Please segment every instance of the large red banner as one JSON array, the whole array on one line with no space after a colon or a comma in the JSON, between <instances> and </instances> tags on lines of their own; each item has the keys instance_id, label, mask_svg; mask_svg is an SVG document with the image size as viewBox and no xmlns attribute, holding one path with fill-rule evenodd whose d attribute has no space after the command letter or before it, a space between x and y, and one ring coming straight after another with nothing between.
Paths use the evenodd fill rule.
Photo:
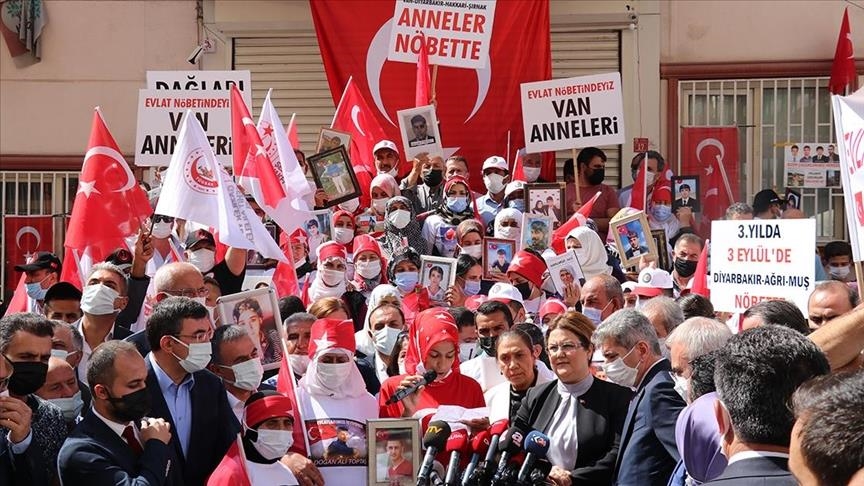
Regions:
<instances>
[{"instance_id":1,"label":"large red banner","mask_svg":"<svg viewBox=\"0 0 864 486\"><path fill-rule=\"evenodd\" d=\"M739 160L738 131L737 127L683 127L681 155L681 175L699 175L699 196L704 217L709 221L722 219L728 206L739 200Z\"/></svg>"},{"instance_id":2,"label":"large red banner","mask_svg":"<svg viewBox=\"0 0 864 486\"><path fill-rule=\"evenodd\" d=\"M6 277L4 285L6 289L15 289L21 274L14 270L14 266L25 263L31 256L40 251L46 251L53 252L53 220L51 216L11 216L4 216L4 246L6 251L5 258Z\"/></svg>"},{"instance_id":3,"label":"large red banner","mask_svg":"<svg viewBox=\"0 0 864 486\"><path fill-rule=\"evenodd\" d=\"M531 1L500 1L495 4L488 63L483 68L473 69L439 66L435 86L438 119L444 148L458 149L457 153L468 158L473 188L484 191L480 171L483 160L490 155L500 155L512 161L515 150L524 146L520 98L520 83L551 79L549 0ZM401 146L396 111L415 107L416 63L388 61L391 26L400 20L394 18L395 0L370 0L357 4L358 8L347 8L344 0L311 0L313 17L323 60L334 103L338 103L348 79L353 77L378 122L389 138ZM544 166L543 178L554 181L554 162ZM403 161L398 171L403 175L410 171L410 164ZM510 155L507 154L508 130L510 137ZM418 32L430 26L416 25Z\"/></svg>"}]
</instances>

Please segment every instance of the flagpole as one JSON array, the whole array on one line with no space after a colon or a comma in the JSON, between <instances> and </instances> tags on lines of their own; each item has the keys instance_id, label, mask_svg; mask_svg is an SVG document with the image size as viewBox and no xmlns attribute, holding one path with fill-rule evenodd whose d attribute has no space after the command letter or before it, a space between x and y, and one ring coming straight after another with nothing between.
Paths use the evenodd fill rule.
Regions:
<instances>
[{"instance_id":1,"label":"flagpole","mask_svg":"<svg viewBox=\"0 0 864 486\"><path fill-rule=\"evenodd\" d=\"M580 207L582 206L580 186L579 179L578 169L578 165L576 161L577 155L576 149L575 147L571 149L571 155L573 162L575 183L574 184L575 188L576 200Z\"/></svg>"},{"instance_id":2,"label":"flagpole","mask_svg":"<svg viewBox=\"0 0 864 486\"><path fill-rule=\"evenodd\" d=\"M645 175L643 178L643 191L642 198L643 196L642 205L643 211L647 211L648 190L647 188L648 182L647 184L648 160L648 151L644 152L643 162ZM660 169L659 162L658 164L658 172ZM655 181L656 183L656 176Z\"/></svg>"},{"instance_id":3,"label":"flagpole","mask_svg":"<svg viewBox=\"0 0 864 486\"><path fill-rule=\"evenodd\" d=\"M511 146L511 130L508 130L507 135L506 161L509 168L510 166L510 161L509 157Z\"/></svg>"},{"instance_id":4,"label":"flagpole","mask_svg":"<svg viewBox=\"0 0 864 486\"><path fill-rule=\"evenodd\" d=\"M437 109L437 94L436 90L438 69L438 65L432 65L431 86L431 98L430 103L434 104Z\"/></svg>"},{"instance_id":5,"label":"flagpole","mask_svg":"<svg viewBox=\"0 0 864 486\"><path fill-rule=\"evenodd\" d=\"M330 127L332 129L335 123L337 114L340 113L340 109L345 99L346 94L351 83L353 79L353 76L350 76L346 84L339 102L334 113L333 121L332 119ZM292 119L293 121L293 114Z\"/></svg>"},{"instance_id":6,"label":"flagpole","mask_svg":"<svg viewBox=\"0 0 864 486\"><path fill-rule=\"evenodd\" d=\"M725 167L720 156L716 154L716 158L718 165L718 169L720 170L721 176L723 180L725 189L727 193L727 197L730 204L734 202L733 199L731 188L726 171L725 172Z\"/></svg>"}]
</instances>

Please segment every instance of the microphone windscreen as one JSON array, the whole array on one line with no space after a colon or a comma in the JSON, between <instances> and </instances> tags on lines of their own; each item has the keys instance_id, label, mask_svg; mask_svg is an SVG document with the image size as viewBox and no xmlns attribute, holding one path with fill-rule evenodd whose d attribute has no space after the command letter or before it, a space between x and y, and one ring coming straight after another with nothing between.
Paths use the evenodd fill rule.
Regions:
<instances>
[{"instance_id":1,"label":"microphone windscreen","mask_svg":"<svg viewBox=\"0 0 864 486\"><path fill-rule=\"evenodd\" d=\"M452 431L446 443L445 450L448 452L458 451L461 452L468 444L468 434L466 430L462 430L458 430Z\"/></svg>"},{"instance_id":2,"label":"microphone windscreen","mask_svg":"<svg viewBox=\"0 0 864 486\"><path fill-rule=\"evenodd\" d=\"M427 370L422 376L426 384L432 383L433 381L437 378L438 374L435 370Z\"/></svg>"},{"instance_id":3,"label":"microphone windscreen","mask_svg":"<svg viewBox=\"0 0 864 486\"><path fill-rule=\"evenodd\" d=\"M515 453L522 450L523 440L525 437L525 432L517 425L512 426L501 436L498 450L501 452L508 451L512 453Z\"/></svg>"},{"instance_id":4,"label":"microphone windscreen","mask_svg":"<svg viewBox=\"0 0 864 486\"><path fill-rule=\"evenodd\" d=\"M490 445L491 435L489 431L484 430L480 432L473 437L471 441L471 448L472 452L482 456L486 454Z\"/></svg>"},{"instance_id":5,"label":"microphone windscreen","mask_svg":"<svg viewBox=\"0 0 864 486\"><path fill-rule=\"evenodd\" d=\"M548 436L538 431L535 430L530 432L524 441L524 448L526 452L535 454L541 458L545 458L550 445L550 440Z\"/></svg>"},{"instance_id":6,"label":"microphone windscreen","mask_svg":"<svg viewBox=\"0 0 864 486\"><path fill-rule=\"evenodd\" d=\"M489 431L491 435L500 435L504 433L507 429L509 425L509 421L506 419L502 419L495 422L491 425Z\"/></svg>"},{"instance_id":7,"label":"microphone windscreen","mask_svg":"<svg viewBox=\"0 0 864 486\"><path fill-rule=\"evenodd\" d=\"M451 429L448 423L444 421L434 421L429 424L423 438L423 447L427 449L433 447L439 450L443 449L451 433Z\"/></svg>"}]
</instances>

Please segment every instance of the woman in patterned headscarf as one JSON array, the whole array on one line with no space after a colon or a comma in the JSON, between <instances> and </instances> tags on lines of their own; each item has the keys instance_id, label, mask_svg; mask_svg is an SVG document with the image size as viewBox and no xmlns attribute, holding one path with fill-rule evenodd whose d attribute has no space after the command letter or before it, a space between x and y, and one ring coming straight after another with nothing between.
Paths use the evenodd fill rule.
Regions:
<instances>
[{"instance_id":1,"label":"woman in patterned headscarf","mask_svg":"<svg viewBox=\"0 0 864 486\"><path fill-rule=\"evenodd\" d=\"M433 213L428 216L424 222L422 234L424 240L433 243L432 254L447 257L453 257L457 246L456 229L459 224L466 220L473 218L479 220L476 210L476 203L470 191L470 187L465 179L455 175L445 183L444 190L445 197L441 204Z\"/></svg>"},{"instance_id":2,"label":"woman in patterned headscarf","mask_svg":"<svg viewBox=\"0 0 864 486\"><path fill-rule=\"evenodd\" d=\"M423 238L420 223L416 218L412 205L406 197L397 196L389 199L386 204L385 219L385 232L378 240L385 257L389 260L400 248L410 247L422 254L429 254L429 242Z\"/></svg>"}]
</instances>

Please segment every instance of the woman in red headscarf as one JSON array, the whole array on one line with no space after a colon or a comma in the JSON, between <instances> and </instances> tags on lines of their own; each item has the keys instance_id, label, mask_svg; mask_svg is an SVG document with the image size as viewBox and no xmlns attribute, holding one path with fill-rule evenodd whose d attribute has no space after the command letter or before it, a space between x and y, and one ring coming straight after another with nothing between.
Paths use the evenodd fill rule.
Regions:
<instances>
[{"instance_id":1,"label":"woman in red headscarf","mask_svg":"<svg viewBox=\"0 0 864 486\"><path fill-rule=\"evenodd\" d=\"M424 311L417 315L406 342L408 349L405 361L406 374L391 377L382 384L379 396L379 414L381 418L414 417L420 418L436 411L440 405L455 405L470 409L485 407L485 401L480 385L474 380L461 374L459 370L459 330L453 318L444 308L433 308ZM409 387L422 380L422 375L428 370L434 370L439 374L435 380L401 401L387 405L387 400L399 390Z\"/></svg>"},{"instance_id":2,"label":"woman in red headscarf","mask_svg":"<svg viewBox=\"0 0 864 486\"><path fill-rule=\"evenodd\" d=\"M355 235L355 218L351 213L345 210L336 210L331 217L331 232L333 240L345 246L349 257L353 251L353 242Z\"/></svg>"},{"instance_id":3,"label":"woman in red headscarf","mask_svg":"<svg viewBox=\"0 0 864 486\"><path fill-rule=\"evenodd\" d=\"M387 283L386 272L387 265L378 243L373 237L364 234L355 236L353 243L354 252L353 257L354 276L348 283L347 290L342 298L349 308L357 331L364 328L364 317L367 313L369 297L374 289L380 284Z\"/></svg>"}]
</instances>

